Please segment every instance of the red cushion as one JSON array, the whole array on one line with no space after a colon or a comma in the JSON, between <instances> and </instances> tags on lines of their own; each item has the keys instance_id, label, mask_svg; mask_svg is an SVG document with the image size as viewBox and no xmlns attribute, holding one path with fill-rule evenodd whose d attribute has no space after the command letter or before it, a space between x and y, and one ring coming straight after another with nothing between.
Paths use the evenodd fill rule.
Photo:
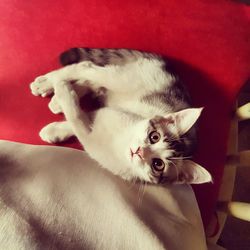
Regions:
<instances>
[{"instance_id":1,"label":"red cushion","mask_svg":"<svg viewBox=\"0 0 250 250\"><path fill-rule=\"evenodd\" d=\"M204 106L205 110L200 120L200 145L195 159L208 169L214 177L214 183L196 186L195 190L205 226L209 220L215 205L222 176L225 158L227 138L232 105L239 90L249 76L250 68L250 8L236 2L227 0L187 0L183 1L169 0L140 0L136 1L130 0L123 1L115 0L66 0L42 1L0 0L0 139L4 139L35 144L44 144L38 136L38 132L45 124L62 118L51 114L46 106L48 99L43 99L32 96L29 89L29 84L35 77L58 67L58 57L59 53L71 47L83 46L96 47L114 47L133 48L161 53L176 59L176 67L183 79L187 83L196 106ZM79 144L71 143L66 145L80 148Z\"/></svg>"}]
</instances>

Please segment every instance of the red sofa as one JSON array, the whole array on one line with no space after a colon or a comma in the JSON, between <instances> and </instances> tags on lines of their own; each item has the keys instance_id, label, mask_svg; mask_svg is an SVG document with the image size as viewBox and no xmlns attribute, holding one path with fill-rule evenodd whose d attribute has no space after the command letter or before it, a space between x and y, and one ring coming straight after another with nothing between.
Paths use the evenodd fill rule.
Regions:
<instances>
[{"instance_id":1,"label":"red sofa","mask_svg":"<svg viewBox=\"0 0 250 250\"><path fill-rule=\"evenodd\" d=\"M194 187L205 226L208 224L214 209L223 172L229 124L231 117L232 107L238 92L249 76L250 70L250 8L236 1L222 0L186 0L182 1L168 0L140 0L136 1L128 0L79 0L71 1L67 0L41 1L1 0L0 5L0 139L16 141L33 144L43 144L38 135L39 130L46 124L63 117L53 115L47 108L48 99L37 98L31 95L28 84L37 76L58 67L58 55L67 48L80 46L132 48L160 53L174 59L174 66L188 86L195 105L205 107L204 112L200 120L199 139L199 147L195 157L197 161L209 170L213 176L214 183ZM63 145L77 148L81 148L77 142L71 142Z\"/></svg>"}]
</instances>

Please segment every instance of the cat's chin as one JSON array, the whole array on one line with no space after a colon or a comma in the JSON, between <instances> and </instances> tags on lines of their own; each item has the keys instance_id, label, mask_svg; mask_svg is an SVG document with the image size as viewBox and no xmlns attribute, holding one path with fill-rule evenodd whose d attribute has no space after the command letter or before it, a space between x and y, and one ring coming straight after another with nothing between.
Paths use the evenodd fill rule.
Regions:
<instances>
[{"instance_id":1,"label":"cat's chin","mask_svg":"<svg viewBox=\"0 0 250 250\"><path fill-rule=\"evenodd\" d=\"M133 182L138 182L138 183L142 182L153 183L150 178L145 168L147 167L140 163L138 159L134 159L133 163L131 160L131 156L130 159L128 156L128 160L119 166L123 168L121 169L120 169L119 173L116 174L126 181ZM111 169L110 170L113 172Z\"/></svg>"}]
</instances>

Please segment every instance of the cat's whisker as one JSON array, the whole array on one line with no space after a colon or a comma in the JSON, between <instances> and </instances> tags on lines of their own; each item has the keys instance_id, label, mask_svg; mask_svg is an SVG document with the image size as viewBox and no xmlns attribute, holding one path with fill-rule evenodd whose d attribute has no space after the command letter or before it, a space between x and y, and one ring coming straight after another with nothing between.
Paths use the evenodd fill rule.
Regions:
<instances>
[{"instance_id":1,"label":"cat's whisker","mask_svg":"<svg viewBox=\"0 0 250 250\"><path fill-rule=\"evenodd\" d=\"M144 196L147 185L147 184L144 180L143 183L143 189L142 198L143 200L143 196Z\"/></svg>"},{"instance_id":2,"label":"cat's whisker","mask_svg":"<svg viewBox=\"0 0 250 250\"><path fill-rule=\"evenodd\" d=\"M169 142L178 141L184 138L183 136L178 137L174 136L176 137L168 137L167 140Z\"/></svg>"},{"instance_id":3,"label":"cat's whisker","mask_svg":"<svg viewBox=\"0 0 250 250\"><path fill-rule=\"evenodd\" d=\"M181 157L170 157L167 159L172 160L177 160L190 159L193 157L191 156L184 157L180 156Z\"/></svg>"},{"instance_id":4,"label":"cat's whisker","mask_svg":"<svg viewBox=\"0 0 250 250\"><path fill-rule=\"evenodd\" d=\"M138 192L138 204L140 204L140 198L142 189L142 185L143 185L142 181L140 180Z\"/></svg>"},{"instance_id":5,"label":"cat's whisker","mask_svg":"<svg viewBox=\"0 0 250 250\"><path fill-rule=\"evenodd\" d=\"M178 140L180 138L175 137L177 136L173 136L171 137L167 137L166 140L167 141L169 142Z\"/></svg>"},{"instance_id":6,"label":"cat's whisker","mask_svg":"<svg viewBox=\"0 0 250 250\"><path fill-rule=\"evenodd\" d=\"M177 135L171 134L173 135L168 136L170 135L166 136L166 140L169 141L175 141L183 139L185 136L181 135Z\"/></svg>"},{"instance_id":7,"label":"cat's whisker","mask_svg":"<svg viewBox=\"0 0 250 250\"><path fill-rule=\"evenodd\" d=\"M143 197L145 192L146 182L142 180L140 180L138 195L138 205L141 205L142 203Z\"/></svg>"},{"instance_id":8,"label":"cat's whisker","mask_svg":"<svg viewBox=\"0 0 250 250\"><path fill-rule=\"evenodd\" d=\"M170 161L173 165L176 171L177 181L179 181L179 171L177 166L173 161L169 160L169 163Z\"/></svg>"},{"instance_id":9,"label":"cat's whisker","mask_svg":"<svg viewBox=\"0 0 250 250\"><path fill-rule=\"evenodd\" d=\"M138 179L135 178L131 179L131 180L129 184L129 189L131 189L136 185L137 181L137 180Z\"/></svg>"}]
</instances>

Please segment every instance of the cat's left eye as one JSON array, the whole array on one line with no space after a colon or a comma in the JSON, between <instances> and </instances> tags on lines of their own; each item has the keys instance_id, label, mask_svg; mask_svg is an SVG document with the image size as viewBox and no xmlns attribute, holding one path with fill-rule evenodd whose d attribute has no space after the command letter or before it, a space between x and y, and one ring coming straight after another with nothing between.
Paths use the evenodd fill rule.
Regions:
<instances>
[{"instance_id":1,"label":"cat's left eye","mask_svg":"<svg viewBox=\"0 0 250 250\"><path fill-rule=\"evenodd\" d=\"M160 134L156 131L154 131L150 133L149 136L149 140L151 144L157 143L160 139L161 138Z\"/></svg>"},{"instance_id":2,"label":"cat's left eye","mask_svg":"<svg viewBox=\"0 0 250 250\"><path fill-rule=\"evenodd\" d=\"M151 166L154 171L161 172L163 171L165 167L165 163L160 159L158 158L154 158L153 157Z\"/></svg>"}]
</instances>

